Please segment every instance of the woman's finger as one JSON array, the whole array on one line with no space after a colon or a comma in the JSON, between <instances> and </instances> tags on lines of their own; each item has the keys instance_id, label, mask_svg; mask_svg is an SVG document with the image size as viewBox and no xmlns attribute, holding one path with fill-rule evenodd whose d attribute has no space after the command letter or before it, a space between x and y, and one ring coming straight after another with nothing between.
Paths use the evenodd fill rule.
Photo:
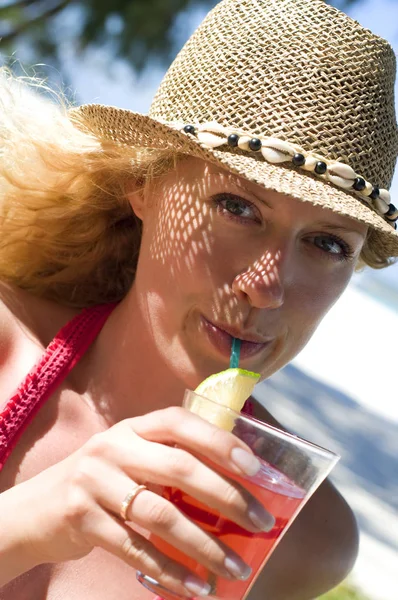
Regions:
<instances>
[{"instance_id":1,"label":"woman's finger","mask_svg":"<svg viewBox=\"0 0 398 600\"><path fill-rule=\"evenodd\" d=\"M153 412L147 415L129 419L123 422L129 425L137 435L149 441L159 442L165 444L176 444L193 452L209 458L215 463L239 475L254 476L259 470L261 465L248 446L236 436L209 423L200 417L181 407L171 407L166 409Z\"/></svg>"},{"instance_id":2,"label":"woman's finger","mask_svg":"<svg viewBox=\"0 0 398 600\"><path fill-rule=\"evenodd\" d=\"M176 487L222 514L248 531L270 530L274 524L274 519L256 498L237 482L219 473L196 457L183 449L147 441L137 435L129 429L125 428L122 435L118 432L117 440L109 446L109 439L98 436L97 445L91 449L91 461L88 456L80 468L84 469L86 481L90 481L89 486L97 489L97 494L101 494L103 487L101 482L107 480L105 476L98 477L98 469L103 469L104 456L110 468L114 464L130 478L141 483L148 482L169 487Z\"/></svg>"},{"instance_id":3,"label":"woman's finger","mask_svg":"<svg viewBox=\"0 0 398 600\"><path fill-rule=\"evenodd\" d=\"M126 520L140 527L149 531L186 555L192 558L213 572L226 578L237 577L243 579L250 574L250 568L241 560L239 556L216 538L202 529L187 517L175 506L171 502L147 489L142 489L128 504L126 515ZM137 483L121 475L117 476L112 477L112 487L102 486L102 493L98 489L98 503L115 515L120 518L122 506L125 498L129 498L140 487Z\"/></svg>"},{"instance_id":4,"label":"woman's finger","mask_svg":"<svg viewBox=\"0 0 398 600\"><path fill-rule=\"evenodd\" d=\"M135 569L154 579L161 585L180 595L189 597L209 594L210 586L183 566L165 555L154 547L151 542L122 522L104 511L100 514L93 515L92 519L86 522L86 529L85 533L90 543L100 547L116 556Z\"/></svg>"}]
</instances>

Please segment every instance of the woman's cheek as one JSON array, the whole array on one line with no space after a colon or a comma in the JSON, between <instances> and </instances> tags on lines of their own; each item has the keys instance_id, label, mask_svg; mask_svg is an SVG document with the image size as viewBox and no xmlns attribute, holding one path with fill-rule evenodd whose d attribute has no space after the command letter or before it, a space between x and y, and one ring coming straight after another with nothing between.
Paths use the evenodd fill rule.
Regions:
<instances>
[{"instance_id":1,"label":"woman's cheek","mask_svg":"<svg viewBox=\"0 0 398 600\"><path fill-rule=\"evenodd\" d=\"M340 277L327 278L314 278L312 284L305 286L301 293L296 287L296 298L290 305L293 311L291 322L295 323L296 338L298 346L296 354L305 346L317 328L320 323L339 298L346 287L349 277L343 279Z\"/></svg>"}]
</instances>

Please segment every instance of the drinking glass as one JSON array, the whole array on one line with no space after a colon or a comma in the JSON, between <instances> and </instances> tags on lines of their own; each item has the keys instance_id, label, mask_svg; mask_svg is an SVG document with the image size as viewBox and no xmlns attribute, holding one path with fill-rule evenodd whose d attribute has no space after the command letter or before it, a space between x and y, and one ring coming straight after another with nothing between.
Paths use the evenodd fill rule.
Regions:
<instances>
[{"instance_id":1,"label":"drinking glass","mask_svg":"<svg viewBox=\"0 0 398 600\"><path fill-rule=\"evenodd\" d=\"M203 529L219 539L237 553L253 569L250 576L246 581L237 580L231 581L217 575L155 535L150 536L151 542L166 555L184 565L211 585L211 591L208 597L215 600L242 600L247 596L257 577L279 542L308 500L339 460L339 456L334 453L242 413L238 413L226 407L201 396L188 389L184 397L183 406L216 424L222 422L224 427L246 443L260 460L261 470L254 476L237 476L212 463L210 456L199 456L201 460L248 490L275 518L275 524L271 531L254 533L246 530L179 489L171 487L164 487L162 495ZM136 577L146 587L166 600L176 600L182 598L160 585L156 580L138 572Z\"/></svg>"}]
</instances>

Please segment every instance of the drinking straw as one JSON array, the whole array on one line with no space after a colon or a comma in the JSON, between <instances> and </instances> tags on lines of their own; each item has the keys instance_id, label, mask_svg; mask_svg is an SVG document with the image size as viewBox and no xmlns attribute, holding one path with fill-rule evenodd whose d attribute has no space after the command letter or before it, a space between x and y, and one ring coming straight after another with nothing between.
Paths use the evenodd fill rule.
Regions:
<instances>
[{"instance_id":1,"label":"drinking straw","mask_svg":"<svg viewBox=\"0 0 398 600\"><path fill-rule=\"evenodd\" d=\"M240 355L241 345L241 340L233 337L232 342L230 361L230 368L238 368L239 366Z\"/></svg>"}]
</instances>

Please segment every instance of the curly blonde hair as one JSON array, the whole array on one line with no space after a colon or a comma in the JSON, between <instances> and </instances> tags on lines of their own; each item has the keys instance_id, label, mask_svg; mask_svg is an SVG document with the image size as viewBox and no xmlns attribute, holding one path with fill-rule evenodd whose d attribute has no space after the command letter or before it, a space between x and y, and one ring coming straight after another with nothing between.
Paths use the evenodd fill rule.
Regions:
<instances>
[{"instance_id":1,"label":"curly blonde hair","mask_svg":"<svg viewBox=\"0 0 398 600\"><path fill-rule=\"evenodd\" d=\"M132 181L138 186L144 186L150 181L174 168L181 157L172 151L148 150L117 145L94 137L77 129L67 117L67 103L58 96L56 104L42 94L51 92L41 81L15 78L4 67L0 72L0 279L25 289L32 293L70 306L81 307L120 300L126 294L134 279L141 238L141 223L135 216L126 197L126 185ZM391 263L372 242L371 230L361 255L360 267L366 264L374 268L383 268ZM41 94L34 93L37 87Z\"/></svg>"},{"instance_id":2,"label":"curly blonde hair","mask_svg":"<svg viewBox=\"0 0 398 600\"><path fill-rule=\"evenodd\" d=\"M100 140L78 130L67 118L67 103L60 97L58 104L32 92L32 86L38 88L40 92L50 92L43 83L34 80L16 79L5 69L0 69L1 96L0 101L0 279L23 288L36 295L54 300L65 305L80 307L120 300L126 294L134 279L141 237L141 222L136 218L126 197L126 185L132 181L141 186L175 167L178 155L169 151L158 151L124 147Z\"/></svg>"}]
</instances>

